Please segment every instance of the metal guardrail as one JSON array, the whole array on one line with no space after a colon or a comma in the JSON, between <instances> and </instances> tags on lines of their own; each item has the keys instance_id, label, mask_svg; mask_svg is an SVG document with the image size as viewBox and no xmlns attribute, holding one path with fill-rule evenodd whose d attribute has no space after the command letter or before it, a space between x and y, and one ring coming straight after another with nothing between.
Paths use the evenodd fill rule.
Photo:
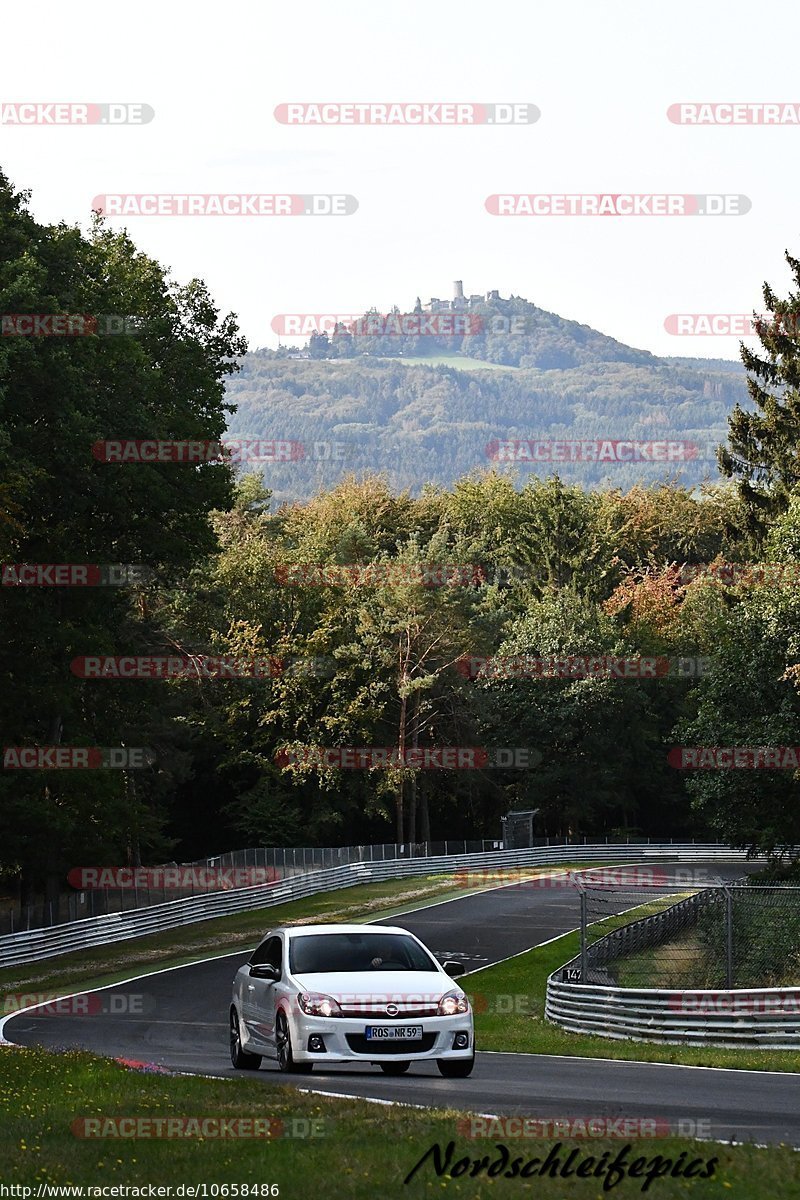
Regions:
<instances>
[{"instance_id":1,"label":"metal guardrail","mask_svg":"<svg viewBox=\"0 0 800 1200\"><path fill-rule=\"evenodd\" d=\"M564 983L557 979L560 970L548 979L545 1018L572 1032L598 1035L607 1038L733 1048L744 1047L800 1050L800 989L782 988L679 991L667 989L634 989L575 983Z\"/></svg>"},{"instance_id":2,"label":"metal guardrail","mask_svg":"<svg viewBox=\"0 0 800 1200\"><path fill-rule=\"evenodd\" d=\"M750 988L698 989L636 988L611 985L602 979L603 967L622 955L666 941L682 924L685 913L695 918L705 905L719 901L723 888L706 888L656 914L634 921L609 933L584 952L583 959L579 954L547 978L545 1018L571 1032L665 1044L684 1044L730 1048L744 1047L800 1050L800 988ZM579 970L581 982L564 978L570 969Z\"/></svg>"},{"instance_id":3,"label":"metal guardrail","mask_svg":"<svg viewBox=\"0 0 800 1200\"><path fill-rule=\"evenodd\" d=\"M220 889L248 887L289 876L361 862L487 852L505 848L501 839L449 839L437 842L364 844L334 847L252 847L225 852L189 862L156 864L141 870L140 883L133 879L129 887L115 887L110 881L101 887L82 889L78 882L47 899L43 897L24 903L0 904L0 936L82 920L204 895L213 888L203 882L204 877L232 875L231 879L219 885ZM181 884L167 886L163 879L171 873L179 873ZM549 839L537 839L531 846L549 845ZM133 870L124 863L120 870L133 874ZM109 878L114 874L114 868L108 868ZM150 885L146 881L148 876L154 881Z\"/></svg>"},{"instance_id":4,"label":"metal guardrail","mask_svg":"<svg viewBox=\"0 0 800 1200\"><path fill-rule=\"evenodd\" d=\"M642 862L660 858L684 862L746 859L746 853L725 846L693 844L633 845L610 844L552 846L473 854L363 862L297 875L274 883L172 901L142 909L135 909L0 937L0 969L100 945L109 944L241 912L267 908L322 892L385 879L397 879L416 875L448 873L471 868L490 869L551 865L568 862Z\"/></svg>"},{"instance_id":5,"label":"metal guardrail","mask_svg":"<svg viewBox=\"0 0 800 1200\"><path fill-rule=\"evenodd\" d=\"M157 864L143 869L139 883L134 879L127 887L114 887L111 881L114 869L108 868L108 880L102 887L82 889L78 881L49 899L42 897L23 904L0 902L0 936L156 905L179 899L191 899L213 890L202 881L209 875L231 875L232 879L220 884L220 888L241 888L320 869L328 869L357 862L460 855L516 849L569 845L586 846L587 839L551 839L544 837L527 840L521 843L496 839L445 839L439 841L350 845L335 847L252 847L229 851L190 862ZM162 877L178 868L181 884L167 886ZM650 838L625 838L625 845L650 845ZM147 883L148 872L153 882ZM599 840L588 843L598 846ZM123 865L122 872L131 869Z\"/></svg>"}]
</instances>

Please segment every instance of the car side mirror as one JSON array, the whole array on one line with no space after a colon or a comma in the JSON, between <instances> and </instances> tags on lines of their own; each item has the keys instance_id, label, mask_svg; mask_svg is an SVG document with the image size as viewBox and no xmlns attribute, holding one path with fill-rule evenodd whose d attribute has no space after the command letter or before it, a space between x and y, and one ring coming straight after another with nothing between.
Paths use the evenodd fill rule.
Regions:
<instances>
[{"instance_id":1,"label":"car side mirror","mask_svg":"<svg viewBox=\"0 0 800 1200\"><path fill-rule=\"evenodd\" d=\"M249 975L252 977L277 981L280 977L280 972L278 968L270 964L255 964L250 966Z\"/></svg>"},{"instance_id":2,"label":"car side mirror","mask_svg":"<svg viewBox=\"0 0 800 1200\"><path fill-rule=\"evenodd\" d=\"M448 976L453 977L459 976L465 974L465 968L463 964L454 960L446 960L443 964L443 969Z\"/></svg>"}]
</instances>

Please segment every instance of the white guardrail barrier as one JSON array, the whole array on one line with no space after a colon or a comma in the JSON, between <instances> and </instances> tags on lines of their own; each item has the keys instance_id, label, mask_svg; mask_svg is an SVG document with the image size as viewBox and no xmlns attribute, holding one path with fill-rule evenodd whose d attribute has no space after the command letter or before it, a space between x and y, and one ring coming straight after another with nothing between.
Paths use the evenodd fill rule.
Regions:
<instances>
[{"instance_id":1,"label":"white guardrail barrier","mask_svg":"<svg viewBox=\"0 0 800 1200\"><path fill-rule=\"evenodd\" d=\"M610 844L553 846L446 856L405 858L372 862L364 861L294 876L271 883L166 902L160 905L89 918L55 926L0 936L0 968L36 961L86 948L119 942L223 916L269 907L323 892L370 882L475 869L492 870L566 863L639 863L657 859L690 862L745 859L745 853L719 844Z\"/></svg>"},{"instance_id":2,"label":"white guardrail barrier","mask_svg":"<svg viewBox=\"0 0 800 1200\"><path fill-rule=\"evenodd\" d=\"M548 979L545 1013L547 1019L572 1032L597 1035L608 1038L675 1044L738 1048L745 1047L800 1050L800 988L780 988L711 990L638 989L563 982L557 980L562 968Z\"/></svg>"},{"instance_id":3,"label":"white guardrail barrier","mask_svg":"<svg viewBox=\"0 0 800 1200\"><path fill-rule=\"evenodd\" d=\"M596 977L606 963L648 944L656 946L682 928L673 919L690 907L712 898L702 891L665 910L616 929L589 948L585 957L586 971L583 977L580 954L554 972L547 980L545 1018L571 1032L647 1042L733 1048L800 1049L800 987L780 987L709 989L645 988L623 987ZM648 942L648 930L654 931L655 940Z\"/></svg>"}]
</instances>

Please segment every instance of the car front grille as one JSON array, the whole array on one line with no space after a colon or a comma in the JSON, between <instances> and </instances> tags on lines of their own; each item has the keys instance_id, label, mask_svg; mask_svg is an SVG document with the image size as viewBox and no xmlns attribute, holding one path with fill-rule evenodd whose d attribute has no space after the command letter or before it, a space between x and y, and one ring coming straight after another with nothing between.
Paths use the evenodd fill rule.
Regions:
<instances>
[{"instance_id":1,"label":"car front grille","mask_svg":"<svg viewBox=\"0 0 800 1200\"><path fill-rule=\"evenodd\" d=\"M349 1004L340 1002L342 1016L348 1018L379 1020L383 1022L402 1021L406 1022L420 1018L438 1016L438 1004L430 1002L420 1003L412 1001L398 1004L399 1011L395 1014L386 1014L386 1004L373 1005L353 1003Z\"/></svg>"},{"instance_id":2,"label":"car front grille","mask_svg":"<svg viewBox=\"0 0 800 1200\"><path fill-rule=\"evenodd\" d=\"M436 1037L435 1033L423 1034L422 1039L408 1040L404 1039L380 1040L367 1039L363 1034L346 1034L346 1040L351 1050L359 1054L405 1055L429 1051L433 1048Z\"/></svg>"}]
</instances>

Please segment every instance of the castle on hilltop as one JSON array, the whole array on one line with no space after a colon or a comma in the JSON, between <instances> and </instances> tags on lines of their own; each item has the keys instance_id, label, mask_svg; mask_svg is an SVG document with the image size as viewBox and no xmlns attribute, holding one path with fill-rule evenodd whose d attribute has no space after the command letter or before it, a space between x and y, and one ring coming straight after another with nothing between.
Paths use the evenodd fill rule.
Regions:
<instances>
[{"instance_id":1,"label":"castle on hilltop","mask_svg":"<svg viewBox=\"0 0 800 1200\"><path fill-rule=\"evenodd\" d=\"M480 294L472 294L468 297L464 296L463 283L460 279L453 284L454 295L452 300L442 300L438 298L431 298L428 304L423 306L423 310L427 312L457 311L466 310L487 302L497 301L501 299L498 290L491 290L484 295Z\"/></svg>"}]
</instances>

